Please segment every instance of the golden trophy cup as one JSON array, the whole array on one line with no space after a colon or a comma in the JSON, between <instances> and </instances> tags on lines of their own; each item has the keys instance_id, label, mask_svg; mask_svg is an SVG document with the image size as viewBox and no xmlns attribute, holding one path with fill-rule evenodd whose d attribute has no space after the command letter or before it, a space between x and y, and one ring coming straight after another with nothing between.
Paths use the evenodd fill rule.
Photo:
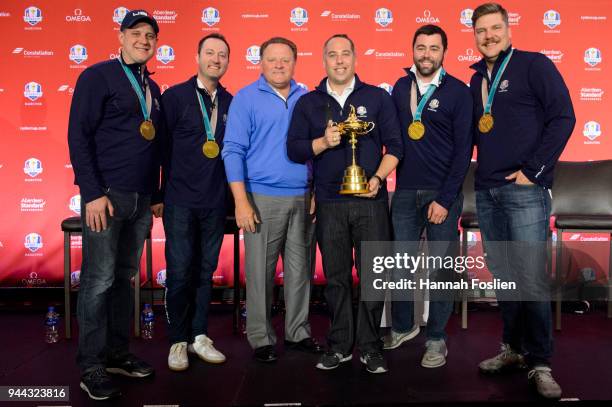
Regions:
<instances>
[{"instance_id":1,"label":"golden trophy cup","mask_svg":"<svg viewBox=\"0 0 612 407\"><path fill-rule=\"evenodd\" d=\"M345 169L342 185L339 193L344 195L351 194L358 194L369 193L368 182L364 169L357 165L355 156L357 141L357 137L364 135L373 130L375 126L375 122L366 122L358 119L353 105L350 105L350 113L348 117L344 122L338 123L333 123L333 125L338 126L340 134L344 136L347 135L350 137L349 141L352 151L352 164Z\"/></svg>"}]
</instances>

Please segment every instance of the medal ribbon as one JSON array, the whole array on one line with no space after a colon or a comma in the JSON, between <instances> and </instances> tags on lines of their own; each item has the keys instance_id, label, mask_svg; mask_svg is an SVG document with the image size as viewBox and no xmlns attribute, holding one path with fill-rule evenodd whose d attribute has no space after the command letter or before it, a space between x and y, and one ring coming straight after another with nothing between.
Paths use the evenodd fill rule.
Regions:
<instances>
[{"instance_id":1,"label":"medal ribbon","mask_svg":"<svg viewBox=\"0 0 612 407\"><path fill-rule=\"evenodd\" d=\"M123 62L121 57L117 58L137 95L145 121L150 121L151 104L151 96L149 87L145 85L146 87L146 100L144 94L133 73Z\"/></svg>"},{"instance_id":2,"label":"medal ribbon","mask_svg":"<svg viewBox=\"0 0 612 407\"><path fill-rule=\"evenodd\" d=\"M421 121L422 112L424 108L437 86L430 84L426 93L422 97L420 102L417 108L417 103L416 78L412 83L411 96L410 105L413 116L413 121ZM442 67L440 73L438 83L440 83L445 75L445 71Z\"/></svg>"},{"instance_id":3,"label":"medal ribbon","mask_svg":"<svg viewBox=\"0 0 612 407\"><path fill-rule=\"evenodd\" d=\"M490 114L495 94L501 80L501 78L508 64L513 53L514 49L512 49L508 55L504 58L496 75L493 83L491 86L491 92L488 91L487 86L487 82L485 78L483 78L481 87L482 91L482 97L484 112L483 114Z\"/></svg>"},{"instance_id":4,"label":"medal ribbon","mask_svg":"<svg viewBox=\"0 0 612 407\"><path fill-rule=\"evenodd\" d=\"M207 141L215 141L215 138L213 134L212 128L208 115L204 106L204 102L202 97L199 91L196 88L196 93L197 95L201 113L202 113L203 121L207 137Z\"/></svg>"}]
</instances>

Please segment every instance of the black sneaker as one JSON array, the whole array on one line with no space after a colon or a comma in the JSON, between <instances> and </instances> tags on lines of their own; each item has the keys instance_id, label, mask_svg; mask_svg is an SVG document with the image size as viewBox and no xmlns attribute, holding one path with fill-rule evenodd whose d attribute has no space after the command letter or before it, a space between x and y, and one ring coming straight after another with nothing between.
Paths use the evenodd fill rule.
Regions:
<instances>
[{"instance_id":1,"label":"black sneaker","mask_svg":"<svg viewBox=\"0 0 612 407\"><path fill-rule=\"evenodd\" d=\"M138 378L143 378L151 375L154 373L154 369L147 363L141 360L132 354L128 354L127 356L121 359L109 359L107 363L106 370L108 373L119 374L129 377Z\"/></svg>"},{"instance_id":2,"label":"black sneaker","mask_svg":"<svg viewBox=\"0 0 612 407\"><path fill-rule=\"evenodd\" d=\"M293 342L285 340L284 344L287 350L295 350L310 353L323 353L323 348L317 341L312 338L306 338L298 342Z\"/></svg>"},{"instance_id":3,"label":"black sneaker","mask_svg":"<svg viewBox=\"0 0 612 407\"><path fill-rule=\"evenodd\" d=\"M334 352L333 350L329 350L324 354L322 355L319 361L315 367L322 370L331 370L337 368L341 363L349 361L352 359L352 354L344 355L338 352Z\"/></svg>"},{"instance_id":4,"label":"black sneaker","mask_svg":"<svg viewBox=\"0 0 612 407\"><path fill-rule=\"evenodd\" d=\"M360 357L360 361L366 365L367 372L374 373L384 373L388 371L387 365L385 360L381 352L377 351L373 351L364 353Z\"/></svg>"},{"instance_id":5,"label":"black sneaker","mask_svg":"<svg viewBox=\"0 0 612 407\"><path fill-rule=\"evenodd\" d=\"M89 396L92 400L105 400L113 397L117 397L121 395L120 389L115 385L104 369L101 367L85 373L81 376L80 386Z\"/></svg>"}]
</instances>

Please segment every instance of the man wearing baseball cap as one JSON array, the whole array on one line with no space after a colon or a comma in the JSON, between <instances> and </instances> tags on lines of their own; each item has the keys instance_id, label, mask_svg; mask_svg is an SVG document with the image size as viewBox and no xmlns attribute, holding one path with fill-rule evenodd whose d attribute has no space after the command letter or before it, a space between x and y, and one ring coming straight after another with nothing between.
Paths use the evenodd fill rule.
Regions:
<instances>
[{"instance_id":1,"label":"man wearing baseball cap","mask_svg":"<svg viewBox=\"0 0 612 407\"><path fill-rule=\"evenodd\" d=\"M145 10L134 10L127 13L121 25L119 36L121 51L119 58L98 63L83 71L76 84L69 118L68 139L71 160L82 199L81 216L83 228L83 253L77 315L79 326L79 337L77 361L82 374L80 386L92 399L101 400L120 395L120 391L107 373L139 378L152 375L154 371L152 367L129 352L130 323L134 300L130 280L138 271L144 240L152 225L151 211L159 215L159 146L161 117L159 87L150 77L146 64L155 53L159 28L156 22Z\"/></svg>"}]
</instances>

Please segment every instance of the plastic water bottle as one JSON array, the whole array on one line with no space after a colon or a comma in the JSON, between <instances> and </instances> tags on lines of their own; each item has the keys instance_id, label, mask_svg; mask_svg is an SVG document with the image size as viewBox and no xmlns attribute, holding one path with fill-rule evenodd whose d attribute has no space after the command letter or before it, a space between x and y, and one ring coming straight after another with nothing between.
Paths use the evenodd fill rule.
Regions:
<instances>
[{"instance_id":1,"label":"plastic water bottle","mask_svg":"<svg viewBox=\"0 0 612 407\"><path fill-rule=\"evenodd\" d=\"M154 332L154 313L152 308L150 304L145 304L144 308L142 312L142 337L145 339L152 339Z\"/></svg>"},{"instance_id":2,"label":"plastic water bottle","mask_svg":"<svg viewBox=\"0 0 612 407\"><path fill-rule=\"evenodd\" d=\"M45 320L45 341L48 343L54 343L58 342L59 338L58 330L59 316L55 311L55 307L49 305Z\"/></svg>"}]
</instances>

